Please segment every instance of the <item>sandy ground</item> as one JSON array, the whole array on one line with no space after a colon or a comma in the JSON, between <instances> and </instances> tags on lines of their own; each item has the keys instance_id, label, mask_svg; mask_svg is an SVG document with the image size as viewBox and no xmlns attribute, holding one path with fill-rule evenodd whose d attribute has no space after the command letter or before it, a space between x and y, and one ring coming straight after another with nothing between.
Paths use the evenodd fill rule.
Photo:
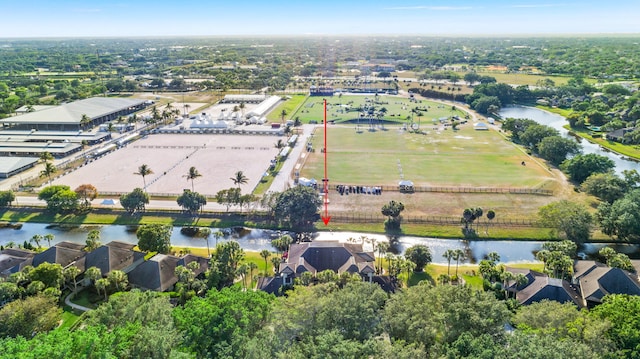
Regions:
<instances>
[{"instance_id":1,"label":"sandy ground","mask_svg":"<svg viewBox=\"0 0 640 359\"><path fill-rule=\"evenodd\" d=\"M267 169L271 160L277 155L278 151L274 146L279 137L272 136L213 135L162 134L149 136L128 145L86 165L73 172L58 179L53 183L69 185L72 189L87 182L93 185L101 192L130 192L133 188L144 186L141 176L134 174L142 164L146 164L154 173L146 176L147 189L148 193L159 193L180 194L185 189L191 189L191 183L185 176L191 166L195 166L202 176L194 180L194 191L207 195L214 195L220 190L234 186L231 179L237 171L243 171L249 182L241 187L244 193L251 192Z\"/></svg>"}]
</instances>

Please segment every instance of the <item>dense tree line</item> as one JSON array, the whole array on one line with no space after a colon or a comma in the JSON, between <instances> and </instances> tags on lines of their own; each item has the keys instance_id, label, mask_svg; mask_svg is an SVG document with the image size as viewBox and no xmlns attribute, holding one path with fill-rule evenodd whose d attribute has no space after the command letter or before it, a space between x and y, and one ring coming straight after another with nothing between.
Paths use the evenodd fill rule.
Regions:
<instances>
[{"instance_id":1,"label":"dense tree line","mask_svg":"<svg viewBox=\"0 0 640 359\"><path fill-rule=\"evenodd\" d=\"M489 292L478 292L466 286L420 284L390 295L384 292L376 285L359 281L348 283L341 288L331 283L310 286L298 286L286 296L276 298L263 292L243 291L239 286L209 291L205 297L194 297L181 306L173 307L167 296L151 292L132 291L115 295L97 309L86 314L77 330L59 329L0 339L0 358L83 357L156 358L388 358L476 358L480 357L501 358L526 357L537 358L560 357L608 358L633 357L639 344L640 297L617 295L606 296L602 304L594 309L580 311L573 305L546 301L509 310L505 302L497 299ZM512 333L507 333L504 326L509 322L517 329ZM56 311L44 305L31 307L46 311ZM4 320L0 311L0 324Z\"/></svg>"}]
</instances>

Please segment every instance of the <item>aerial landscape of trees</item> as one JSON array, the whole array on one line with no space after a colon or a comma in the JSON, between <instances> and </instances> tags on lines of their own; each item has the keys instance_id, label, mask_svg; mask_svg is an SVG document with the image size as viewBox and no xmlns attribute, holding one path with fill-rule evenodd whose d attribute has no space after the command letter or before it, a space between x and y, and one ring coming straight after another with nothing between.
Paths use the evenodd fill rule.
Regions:
<instances>
[{"instance_id":1,"label":"aerial landscape of trees","mask_svg":"<svg viewBox=\"0 0 640 359\"><path fill-rule=\"evenodd\" d=\"M206 195L210 182L193 166L178 176L191 187L169 199L182 210L144 222L143 214L153 194L146 193L154 171L145 163L126 173L142 180L144 186L117 193L122 208L99 210L135 228L139 251L177 256L179 251L171 246L172 225L184 224L195 233L189 240L206 241L208 268L196 262L170 269L178 282L164 294L134 289L123 269L103 273L97 266L85 269L46 262L0 278L0 358L86 357L159 358L636 358L640 347L640 298L632 295L609 294L596 307L580 310L575 305L546 301L521 306L509 287L526 284L529 278L509 272L494 251L475 258L463 249L450 249L437 256L446 260L447 269L432 270L436 251L420 243L397 250L397 235L439 229L414 207L418 201L404 193L372 204L378 223L350 223L338 230L369 229L388 235L388 242L361 238L361 243L372 249L376 274L389 276L391 291L349 273L304 272L275 296L255 289L260 280L278 273L294 242L314 237L324 198L313 187L297 186L281 192L243 193L249 178L238 168L223 177L228 188ZM229 93L274 94L286 102L290 94L308 93L309 86L367 86L380 81L387 88L446 101L448 132L458 131L464 119L454 113L461 108L473 110L466 119L475 122L477 113L495 120L499 133L545 170L568 184L561 199L552 192L518 204L531 207L528 218L514 218L545 241L535 252L536 268L554 280L571 279L578 252L594 238L634 244L640 241L640 175L634 170L615 172L615 163L603 155L582 153L583 138L627 150L640 143L640 97L637 86L640 58L636 37L602 36L586 37L497 37L493 38L349 37L250 38L66 39L0 39L0 119L35 110L40 105L56 105L93 96L142 96L159 99L174 92L193 101L216 101ZM46 219L93 215L92 201L103 195L88 182L71 189L54 178L68 170L47 151L37 164L38 198L46 203ZM467 243L484 235L506 238L516 231L502 220L510 213L493 201L498 195L482 193L477 201L460 201L453 218L459 239L461 230ZM271 249L249 254L241 245L212 227L237 225L292 230L270 238ZM565 115L571 136L527 118L500 118L500 109L515 104L536 106ZM635 272L630 257L607 246L591 255L609 267ZM9 246L41 252L65 236L41 233ZM148 124L168 123L180 110L170 103L151 106ZM380 121L389 111L375 93L376 106L361 106L356 112ZM87 230L83 251L90 252L102 247L99 229ZM0 192L0 207L13 222L14 190ZM82 292L81 303L91 308L81 316L62 303ZM407 124L425 118L430 109L418 106L408 110ZM295 119L292 109L278 108L276 122ZM395 64L396 71L380 70L368 74L365 65ZM223 209L218 213L203 211L204 206L215 201ZM77 114L86 131L91 120L86 114ZM370 126L371 133L388 131L381 120L380 127ZM537 190L552 186L545 182L530 185ZM244 115L247 105L243 102L235 108ZM286 147L287 139L282 136L276 147ZM215 236L216 248L209 248L209 237ZM384 170L397 181L394 168ZM193 105L193 114L206 108ZM433 134L416 131L429 140ZM197 222L207 216L206 228Z\"/></svg>"}]
</instances>

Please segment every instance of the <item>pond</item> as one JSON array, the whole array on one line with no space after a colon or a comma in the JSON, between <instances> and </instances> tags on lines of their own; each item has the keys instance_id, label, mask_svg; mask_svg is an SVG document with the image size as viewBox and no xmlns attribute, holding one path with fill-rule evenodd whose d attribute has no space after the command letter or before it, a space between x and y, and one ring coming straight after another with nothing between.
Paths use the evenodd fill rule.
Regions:
<instances>
[{"instance_id":1,"label":"pond","mask_svg":"<svg viewBox=\"0 0 640 359\"><path fill-rule=\"evenodd\" d=\"M530 241L482 240L472 241L457 239L442 239L407 236L399 236L391 238L385 235L368 233L352 232L318 232L313 234L314 240L332 240L346 242L351 238L359 242L361 237L373 238L377 241L391 241L393 251L402 254L408 248L417 244L427 245L431 250L434 263L447 264L442 254L449 249L462 249L470 259L466 262L476 263L491 252L497 252L500 256L502 262L530 262L535 261L535 253L541 248L542 242ZM68 241L78 243L84 243L88 232L93 229L99 229L102 243L106 243L115 240L131 243L137 243L134 228L127 226L114 225L104 226L85 226L69 228L63 228L37 223L25 223L21 229L14 229L4 228L0 229L0 245L5 245L10 242L20 244L28 240L35 234L53 234L55 238L51 245L61 241ZM246 251L274 250L270 241L285 232L259 229L245 229L239 230L225 229L223 237L219 241L237 240ZM179 227L174 227L171 239L172 246L206 248L206 243L203 239L189 237L182 234ZM619 245L614 247L618 251L633 255L638 253L638 246L632 245ZM605 245L599 244L589 244L580 250L588 254L594 254ZM210 247L215 247L215 238L211 235L209 242ZM371 248L369 244L365 242L365 250ZM47 245L45 240L42 245Z\"/></svg>"}]
</instances>

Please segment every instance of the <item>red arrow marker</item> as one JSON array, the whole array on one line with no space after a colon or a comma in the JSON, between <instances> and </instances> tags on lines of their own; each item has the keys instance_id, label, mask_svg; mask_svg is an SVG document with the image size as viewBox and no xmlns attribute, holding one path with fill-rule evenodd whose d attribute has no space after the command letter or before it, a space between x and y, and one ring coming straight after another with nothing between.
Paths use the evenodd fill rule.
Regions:
<instances>
[{"instance_id":1,"label":"red arrow marker","mask_svg":"<svg viewBox=\"0 0 640 359\"><path fill-rule=\"evenodd\" d=\"M329 222L331 218L328 214L328 202L329 204L328 195L329 191L328 182L329 182L327 168L327 154L328 150L327 145L327 115L326 117L327 109L327 102L325 98L324 103L324 176L323 180L324 188L323 186L324 192L324 215L321 217L326 227Z\"/></svg>"}]
</instances>

